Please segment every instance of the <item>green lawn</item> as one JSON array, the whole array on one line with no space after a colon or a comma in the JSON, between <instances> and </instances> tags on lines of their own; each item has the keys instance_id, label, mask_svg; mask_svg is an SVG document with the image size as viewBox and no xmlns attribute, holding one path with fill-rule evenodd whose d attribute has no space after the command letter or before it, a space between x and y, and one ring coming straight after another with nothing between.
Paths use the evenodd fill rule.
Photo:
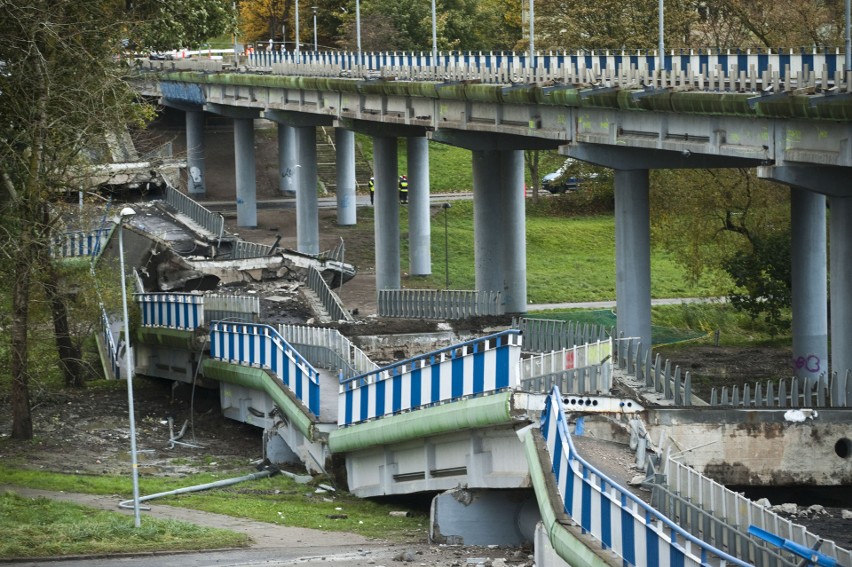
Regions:
<instances>
[{"instance_id":1,"label":"green lawn","mask_svg":"<svg viewBox=\"0 0 852 567\"><path fill-rule=\"evenodd\" d=\"M528 214L526 220L528 302L532 304L615 300L615 264L614 217L610 215L570 217L560 217ZM445 250L444 210L433 207L431 230L432 273L430 277L406 278L402 284L409 288L445 288L445 270L449 264L450 289L473 289L475 281L474 254L473 201L452 201L451 208L446 211L447 254ZM692 297L718 296L719 292L707 283L690 283L685 272L669 255L652 247L651 266L653 298ZM402 241L401 264L403 272L408 265L407 210L403 210L401 220ZM360 219L368 222L372 231L371 218Z\"/></svg>"},{"instance_id":2,"label":"green lawn","mask_svg":"<svg viewBox=\"0 0 852 567\"><path fill-rule=\"evenodd\" d=\"M220 529L201 527L185 522L155 519L147 516L143 517L139 528L134 528L134 517L116 512L96 510L88 507L42 498L27 498L8 492L0 495L0 530L4 534L0 541L0 559L44 557L157 551L161 550L180 551L246 547L251 542L248 536Z\"/></svg>"}]
</instances>

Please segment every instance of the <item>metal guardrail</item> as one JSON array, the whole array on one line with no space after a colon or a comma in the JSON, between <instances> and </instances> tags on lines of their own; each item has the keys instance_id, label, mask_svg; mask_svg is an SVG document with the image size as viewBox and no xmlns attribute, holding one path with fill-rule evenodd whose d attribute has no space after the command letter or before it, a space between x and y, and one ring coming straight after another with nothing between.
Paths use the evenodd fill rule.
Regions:
<instances>
[{"instance_id":1,"label":"metal guardrail","mask_svg":"<svg viewBox=\"0 0 852 567\"><path fill-rule=\"evenodd\" d=\"M231 259L244 259L271 256L275 249L271 246L257 243L249 242L238 239L233 242L233 245Z\"/></svg>"},{"instance_id":2,"label":"metal guardrail","mask_svg":"<svg viewBox=\"0 0 852 567\"><path fill-rule=\"evenodd\" d=\"M307 282L312 291L316 293L322 303L325 310L333 320L341 321L352 321L353 319L351 315L343 306L336 294L330 288L318 270L312 265L308 272Z\"/></svg>"},{"instance_id":3,"label":"metal guardrail","mask_svg":"<svg viewBox=\"0 0 852 567\"><path fill-rule=\"evenodd\" d=\"M371 372L379 368L364 352L345 337L336 329L298 325L287 325L281 324L278 328L280 334L315 366L330 369L340 369L342 379L346 379Z\"/></svg>"},{"instance_id":4,"label":"metal guardrail","mask_svg":"<svg viewBox=\"0 0 852 567\"><path fill-rule=\"evenodd\" d=\"M852 552L839 547L834 543L810 532L803 526L790 521L701 474L694 469L669 457L663 466L662 475L657 477L663 483L654 485L652 501L655 507L693 533L701 531L704 540L718 547L723 546L739 557L748 557L754 565L781 566L798 566L802 560L794 554L780 554L776 549L749 535L748 530L752 525L809 548L813 548L818 541L822 541L819 551L835 558L839 566L852 567Z\"/></svg>"},{"instance_id":5,"label":"metal guardrail","mask_svg":"<svg viewBox=\"0 0 852 567\"><path fill-rule=\"evenodd\" d=\"M117 342L113 334L108 315L103 304L101 304L101 313L102 337L104 341L104 345L106 349L111 371L114 379L120 379L121 375Z\"/></svg>"},{"instance_id":6,"label":"metal guardrail","mask_svg":"<svg viewBox=\"0 0 852 567\"><path fill-rule=\"evenodd\" d=\"M237 323L214 322L210 328L210 358L236 364L269 369L316 417L320 416L320 388L318 371L273 328L267 325L261 325Z\"/></svg>"},{"instance_id":7,"label":"metal guardrail","mask_svg":"<svg viewBox=\"0 0 852 567\"><path fill-rule=\"evenodd\" d=\"M611 338L594 342L562 349L529 357L521 361L521 373L522 379L589 366L599 366L611 360L613 355L613 346Z\"/></svg>"},{"instance_id":8,"label":"metal guardrail","mask_svg":"<svg viewBox=\"0 0 852 567\"><path fill-rule=\"evenodd\" d=\"M530 318L512 318L512 327L521 331L524 335L524 348L526 352L551 352L608 339L612 335L605 326L571 321Z\"/></svg>"},{"instance_id":9,"label":"metal guardrail","mask_svg":"<svg viewBox=\"0 0 852 567\"><path fill-rule=\"evenodd\" d=\"M260 320L260 299L255 296L236 296L216 294L203 296L205 325L217 320L238 320L242 322L258 323Z\"/></svg>"},{"instance_id":10,"label":"metal guardrail","mask_svg":"<svg viewBox=\"0 0 852 567\"><path fill-rule=\"evenodd\" d=\"M656 50L585 50L528 54L509 52L466 52L440 53L433 59L431 53L380 52L376 53L289 51L258 51L247 57L247 69L283 74L330 77L346 76L359 77L392 77L403 80L440 81L476 80L488 83L534 82L610 86L659 87L667 86L712 91L759 91L764 85L773 84L775 92L805 88L837 86L840 91L850 91L850 80L844 70L845 56L840 49L782 49L728 50L712 49L672 50L664 52L662 74ZM222 70L221 63L200 59L173 61L141 61L140 68Z\"/></svg>"},{"instance_id":11,"label":"metal guardrail","mask_svg":"<svg viewBox=\"0 0 852 567\"><path fill-rule=\"evenodd\" d=\"M630 565L667 563L688 566L709 565L734 565L745 567L751 564L704 542L679 526L671 519L639 499L634 494L605 475L582 458L574 447L559 390L554 389L547 398L545 408L541 418L541 430L544 437L554 479L565 512L586 532L602 543L603 547Z\"/></svg>"},{"instance_id":12,"label":"metal guardrail","mask_svg":"<svg viewBox=\"0 0 852 567\"><path fill-rule=\"evenodd\" d=\"M86 231L75 231L63 233L55 235L50 249L52 256L57 257L65 258L94 256L100 253L103 249L104 244L108 241L114 227L109 228L103 228Z\"/></svg>"},{"instance_id":13,"label":"metal guardrail","mask_svg":"<svg viewBox=\"0 0 852 567\"><path fill-rule=\"evenodd\" d=\"M504 313L501 293L496 291L446 290L387 289L377 291L377 309L379 317L438 319L463 319L476 316L499 315Z\"/></svg>"},{"instance_id":14,"label":"metal guardrail","mask_svg":"<svg viewBox=\"0 0 852 567\"><path fill-rule=\"evenodd\" d=\"M224 235L224 218L221 214L212 212L188 196L167 183L165 193L166 203L188 217L194 222L215 237L221 240Z\"/></svg>"},{"instance_id":15,"label":"metal guardrail","mask_svg":"<svg viewBox=\"0 0 852 567\"><path fill-rule=\"evenodd\" d=\"M519 383L518 361L520 356L521 338L519 331L509 330L503 332L458 344L393 364L359 376L341 380L339 394L338 425L346 426L440 403L516 387Z\"/></svg>"},{"instance_id":16,"label":"metal guardrail","mask_svg":"<svg viewBox=\"0 0 852 567\"><path fill-rule=\"evenodd\" d=\"M522 379L521 384L521 389L528 392L543 393L549 392L553 387L557 387L562 393L577 395L606 394L612 389L613 379L610 364L578 368Z\"/></svg>"},{"instance_id":17,"label":"metal guardrail","mask_svg":"<svg viewBox=\"0 0 852 567\"><path fill-rule=\"evenodd\" d=\"M162 327L186 330L193 330L203 325L205 320L204 309L204 296L185 293L143 293L133 295L140 306L143 327Z\"/></svg>"},{"instance_id":18,"label":"metal guardrail","mask_svg":"<svg viewBox=\"0 0 852 567\"><path fill-rule=\"evenodd\" d=\"M794 408L805 407L809 408L848 407L848 401L846 386L850 374L848 370L844 375L833 374L827 384L824 376L809 378L791 377L788 392L786 379L778 379L777 386L772 382L750 384L743 385L742 394L737 386L730 388L724 387L720 389L715 388L711 389L710 406L729 406L745 408Z\"/></svg>"},{"instance_id":19,"label":"metal guardrail","mask_svg":"<svg viewBox=\"0 0 852 567\"><path fill-rule=\"evenodd\" d=\"M521 386L524 391L549 393L555 385L562 393L579 394L595 394L608 393L612 388L612 359L613 345L610 339L531 357L521 360Z\"/></svg>"},{"instance_id":20,"label":"metal guardrail","mask_svg":"<svg viewBox=\"0 0 852 567\"><path fill-rule=\"evenodd\" d=\"M832 374L827 384L824 377L804 378L793 377L789 379L789 391L787 379L744 385L741 390L738 386L711 389L709 406L724 406L740 408L796 408L800 407L819 408L840 408L849 406L846 390L850 375L848 370L844 375ZM691 406L697 402L692 393L692 379L689 371L682 372L678 365L673 368L669 360L663 361L658 353L651 362L651 353L637 338L616 340L616 355L618 367L636 378L646 389L663 395L663 399L672 401L674 405ZM709 401L705 400L698 403L704 404Z\"/></svg>"}]
</instances>

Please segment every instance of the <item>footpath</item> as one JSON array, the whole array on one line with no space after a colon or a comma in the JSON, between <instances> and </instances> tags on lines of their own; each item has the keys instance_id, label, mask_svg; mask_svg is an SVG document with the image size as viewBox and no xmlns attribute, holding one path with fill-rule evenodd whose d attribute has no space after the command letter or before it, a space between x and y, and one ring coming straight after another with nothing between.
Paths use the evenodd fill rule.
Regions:
<instances>
[{"instance_id":1,"label":"footpath","mask_svg":"<svg viewBox=\"0 0 852 567\"><path fill-rule=\"evenodd\" d=\"M335 532L286 526L154 503L146 502L150 509L142 512L144 517L185 522L201 526L224 529L248 535L253 543L249 548L214 550L198 552L158 552L94 556L53 557L13 560L0 559L0 563L28 567L40 566L61 567L217 567L280 566L327 567L330 562L336 567L370 567L398 565L416 565L426 567L465 565L472 567L483 565L507 565L507 560L519 567L529 562L527 554L520 550L487 548L453 545L434 545L421 542L411 543L393 543L346 532ZM118 508L118 504L122 499L115 495L108 496L50 491L0 484L0 492L12 492L28 498L45 498L67 502L97 509L113 511L132 516L134 510Z\"/></svg>"}]
</instances>

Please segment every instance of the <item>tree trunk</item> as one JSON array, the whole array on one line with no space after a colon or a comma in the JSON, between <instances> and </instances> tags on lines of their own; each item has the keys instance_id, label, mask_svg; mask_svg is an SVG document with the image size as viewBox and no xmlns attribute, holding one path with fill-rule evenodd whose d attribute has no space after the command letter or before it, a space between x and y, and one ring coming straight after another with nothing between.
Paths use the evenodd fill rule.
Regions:
<instances>
[{"instance_id":1,"label":"tree trunk","mask_svg":"<svg viewBox=\"0 0 852 567\"><path fill-rule=\"evenodd\" d=\"M48 278L43 285L44 290L50 304L54 328L54 336L60 362L60 367L63 374L65 385L69 387L81 387L84 382L84 366L82 360L81 350L73 341L69 330L67 306L62 295L57 288L57 274L52 264L52 260L48 259L45 267L47 271Z\"/></svg>"},{"instance_id":2,"label":"tree trunk","mask_svg":"<svg viewBox=\"0 0 852 567\"><path fill-rule=\"evenodd\" d=\"M527 164L529 169L532 189L532 198L533 202L537 202L539 198L540 174L539 175L540 154L540 150L525 150Z\"/></svg>"},{"instance_id":3,"label":"tree trunk","mask_svg":"<svg viewBox=\"0 0 852 567\"><path fill-rule=\"evenodd\" d=\"M28 357L28 323L29 291L32 257L32 246L30 236L27 232L28 228L24 226L20 251L15 260L15 275L12 293L11 365L12 383L11 397L12 413L12 438L22 440L33 439L33 428L28 383L27 365Z\"/></svg>"},{"instance_id":4,"label":"tree trunk","mask_svg":"<svg viewBox=\"0 0 852 567\"><path fill-rule=\"evenodd\" d=\"M65 298L59 288L60 275L55 266L54 259L50 257L49 246L45 246L41 251L39 264L43 266L42 285L50 306L54 329L54 336L65 385L69 387L79 387L83 385L84 379L84 367L80 347L74 343L70 332L68 320L68 310ZM50 213L47 206L42 205L43 226L47 228L41 241L50 242Z\"/></svg>"}]
</instances>

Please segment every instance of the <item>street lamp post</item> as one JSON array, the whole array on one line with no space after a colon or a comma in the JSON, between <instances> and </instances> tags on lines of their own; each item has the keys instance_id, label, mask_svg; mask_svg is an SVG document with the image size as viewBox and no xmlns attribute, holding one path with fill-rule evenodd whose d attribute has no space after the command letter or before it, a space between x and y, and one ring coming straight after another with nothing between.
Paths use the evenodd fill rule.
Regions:
<instances>
[{"instance_id":1,"label":"street lamp post","mask_svg":"<svg viewBox=\"0 0 852 567\"><path fill-rule=\"evenodd\" d=\"M435 0L431 0L432 32L432 67L437 66L437 43L436 20L436 4Z\"/></svg>"},{"instance_id":2,"label":"street lamp post","mask_svg":"<svg viewBox=\"0 0 852 567\"><path fill-rule=\"evenodd\" d=\"M658 0L658 52L659 50L658 59L658 66L662 77L662 73L665 65L664 42L664 4L663 0Z\"/></svg>"},{"instance_id":3,"label":"street lamp post","mask_svg":"<svg viewBox=\"0 0 852 567\"><path fill-rule=\"evenodd\" d=\"M128 206L121 210L118 226L119 236L119 251L124 324L126 375L128 395L131 453L133 494L135 527L141 527L140 510L137 455L133 387L133 376L132 353L130 346L130 334L126 285L123 238L124 221L135 215L136 211Z\"/></svg>"},{"instance_id":4,"label":"street lamp post","mask_svg":"<svg viewBox=\"0 0 852 567\"><path fill-rule=\"evenodd\" d=\"M449 202L445 202L443 206L445 226L445 289L449 290L449 286L450 284L449 280L448 257L448 233L447 214L448 210L451 206Z\"/></svg>"},{"instance_id":5,"label":"street lamp post","mask_svg":"<svg viewBox=\"0 0 852 567\"><path fill-rule=\"evenodd\" d=\"M312 6L313 20L314 42L314 52L316 53L318 48L317 35L317 18L318 6Z\"/></svg>"},{"instance_id":6,"label":"street lamp post","mask_svg":"<svg viewBox=\"0 0 852 567\"><path fill-rule=\"evenodd\" d=\"M295 0L295 46L294 50L298 60L300 52L299 23L299 0Z\"/></svg>"},{"instance_id":7,"label":"street lamp post","mask_svg":"<svg viewBox=\"0 0 852 567\"><path fill-rule=\"evenodd\" d=\"M360 0L356 0L356 41L358 56L358 65L362 65L362 54L361 31L360 6Z\"/></svg>"},{"instance_id":8,"label":"street lamp post","mask_svg":"<svg viewBox=\"0 0 852 567\"><path fill-rule=\"evenodd\" d=\"M531 70L534 66L534 56L535 52L534 37L534 0L529 0L529 33L530 37L529 42L529 67Z\"/></svg>"}]
</instances>

